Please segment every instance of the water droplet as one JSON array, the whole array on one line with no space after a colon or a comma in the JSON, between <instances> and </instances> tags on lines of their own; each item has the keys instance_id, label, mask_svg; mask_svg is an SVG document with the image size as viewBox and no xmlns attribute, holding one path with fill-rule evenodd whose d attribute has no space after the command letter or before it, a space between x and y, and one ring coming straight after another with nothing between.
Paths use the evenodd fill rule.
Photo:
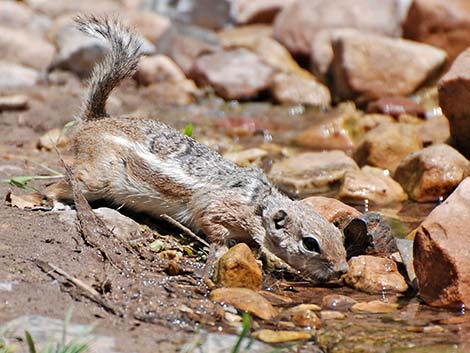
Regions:
<instances>
[{"instance_id":1,"label":"water droplet","mask_svg":"<svg viewBox=\"0 0 470 353\"><path fill-rule=\"evenodd\" d=\"M366 199L364 201L364 213L369 211L369 201L370 200Z\"/></svg>"}]
</instances>

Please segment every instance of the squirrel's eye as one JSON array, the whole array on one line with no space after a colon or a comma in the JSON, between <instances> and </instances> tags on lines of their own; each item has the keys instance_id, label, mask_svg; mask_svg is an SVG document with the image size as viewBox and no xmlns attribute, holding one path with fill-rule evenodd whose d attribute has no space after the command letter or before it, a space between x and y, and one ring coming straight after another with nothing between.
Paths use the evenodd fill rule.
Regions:
<instances>
[{"instance_id":1,"label":"squirrel's eye","mask_svg":"<svg viewBox=\"0 0 470 353\"><path fill-rule=\"evenodd\" d=\"M285 227L286 223L287 214L285 211L281 210L280 210L276 212L273 217L273 221L276 229L280 229L284 227Z\"/></svg>"},{"instance_id":2,"label":"squirrel's eye","mask_svg":"<svg viewBox=\"0 0 470 353\"><path fill-rule=\"evenodd\" d=\"M320 246L318 242L315 238L311 237L303 237L302 242L303 246L307 251L312 252L320 253Z\"/></svg>"}]
</instances>

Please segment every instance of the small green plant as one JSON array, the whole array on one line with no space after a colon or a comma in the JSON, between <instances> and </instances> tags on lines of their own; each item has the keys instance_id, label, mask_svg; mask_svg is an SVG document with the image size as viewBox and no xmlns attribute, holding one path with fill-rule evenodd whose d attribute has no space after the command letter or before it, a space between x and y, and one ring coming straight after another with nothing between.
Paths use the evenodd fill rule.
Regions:
<instances>
[{"instance_id":1,"label":"small green plant","mask_svg":"<svg viewBox=\"0 0 470 353\"><path fill-rule=\"evenodd\" d=\"M239 335L238 339L231 351L231 353L235 353L246 352L248 351L253 341L251 338L245 347L241 352L241 349L242 343L246 336L250 333L251 327L251 317L249 313L247 312L243 312L242 321L242 330Z\"/></svg>"},{"instance_id":2,"label":"small green plant","mask_svg":"<svg viewBox=\"0 0 470 353\"><path fill-rule=\"evenodd\" d=\"M194 128L193 124L190 124L186 125L186 126L184 130L184 134L188 136L189 137L193 137L193 132Z\"/></svg>"},{"instance_id":3,"label":"small green plant","mask_svg":"<svg viewBox=\"0 0 470 353\"><path fill-rule=\"evenodd\" d=\"M39 191L38 189L29 185L28 185L31 181L40 180L47 180L63 178L63 174L57 174L59 175L43 176L19 176L0 180L3 182L9 183L9 184L22 189L30 190L35 191Z\"/></svg>"}]
</instances>

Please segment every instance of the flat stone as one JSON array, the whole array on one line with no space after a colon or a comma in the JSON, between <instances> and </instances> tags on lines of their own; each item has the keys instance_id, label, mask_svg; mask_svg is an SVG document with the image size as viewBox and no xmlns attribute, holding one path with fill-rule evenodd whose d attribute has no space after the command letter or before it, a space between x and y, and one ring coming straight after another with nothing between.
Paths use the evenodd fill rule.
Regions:
<instances>
[{"instance_id":1,"label":"flat stone","mask_svg":"<svg viewBox=\"0 0 470 353\"><path fill-rule=\"evenodd\" d=\"M413 200L421 202L434 202L446 197L456 188L463 179L470 175L470 162L456 150L450 146L445 144L436 144L419 151L412 153L400 162L394 175L395 180L399 182Z\"/></svg>"},{"instance_id":2,"label":"flat stone","mask_svg":"<svg viewBox=\"0 0 470 353\"><path fill-rule=\"evenodd\" d=\"M270 86L273 72L271 68L259 59L257 55L245 49L238 49L234 50L219 52L202 56L197 59L193 67L191 75L199 86L205 86L209 85L214 88L215 92L223 98L228 100L235 99L245 99L255 97Z\"/></svg>"},{"instance_id":3,"label":"flat stone","mask_svg":"<svg viewBox=\"0 0 470 353\"><path fill-rule=\"evenodd\" d=\"M342 230L349 224L351 220L357 217L361 217L361 212L350 206L336 199L320 196L311 196L301 201L309 204L320 214L337 227Z\"/></svg>"},{"instance_id":4,"label":"flat stone","mask_svg":"<svg viewBox=\"0 0 470 353\"><path fill-rule=\"evenodd\" d=\"M394 172L401 160L411 153L422 149L422 142L419 137L416 126L410 124L398 123L385 123L380 125L366 133L364 140L358 147L354 153L354 157L360 166L367 164Z\"/></svg>"},{"instance_id":5,"label":"flat stone","mask_svg":"<svg viewBox=\"0 0 470 353\"><path fill-rule=\"evenodd\" d=\"M313 121L311 126L297 136L294 140L295 144L304 147L315 150L342 150L348 153L352 152L363 137L365 132L362 122L363 118L363 114L357 109L352 102L341 104L324 119L316 123Z\"/></svg>"},{"instance_id":6,"label":"flat stone","mask_svg":"<svg viewBox=\"0 0 470 353\"><path fill-rule=\"evenodd\" d=\"M347 171L354 170L358 168L356 163L342 151L327 151L323 152L309 152L300 154L274 163L270 172L269 176L274 183L282 188L306 193L311 191L328 190L331 184L339 181Z\"/></svg>"},{"instance_id":7,"label":"flat stone","mask_svg":"<svg viewBox=\"0 0 470 353\"><path fill-rule=\"evenodd\" d=\"M312 329L319 328L321 325L321 321L315 312L320 310L320 307L314 304L302 304L286 310L279 314L278 318L283 320L287 320L293 323L298 327L304 327Z\"/></svg>"},{"instance_id":8,"label":"flat stone","mask_svg":"<svg viewBox=\"0 0 470 353\"><path fill-rule=\"evenodd\" d=\"M392 0L377 2L373 0L358 0L353 2L346 0L338 0L334 2L326 0L301 0L293 3L285 8L279 13L274 22L274 36L289 49L292 54L310 56L310 45L319 31L325 29L342 28L346 27L363 29L387 35L397 36L401 33L398 8L396 2Z\"/></svg>"},{"instance_id":9,"label":"flat stone","mask_svg":"<svg viewBox=\"0 0 470 353\"><path fill-rule=\"evenodd\" d=\"M464 50L470 45L470 7L467 0L452 0L448 1L434 0L414 0L409 9L408 14L403 24L403 36L416 41L426 43L445 50L449 57L449 62L451 62Z\"/></svg>"},{"instance_id":10,"label":"flat stone","mask_svg":"<svg viewBox=\"0 0 470 353\"><path fill-rule=\"evenodd\" d=\"M337 311L321 311L320 314L321 319L324 320L341 320L345 319L346 315L342 313Z\"/></svg>"},{"instance_id":11,"label":"flat stone","mask_svg":"<svg viewBox=\"0 0 470 353\"><path fill-rule=\"evenodd\" d=\"M355 304L357 303L357 301L350 297L342 295L334 294L330 294L332 295L326 295L322 300L322 305L324 309L334 310L341 311L346 311Z\"/></svg>"},{"instance_id":12,"label":"flat stone","mask_svg":"<svg viewBox=\"0 0 470 353\"><path fill-rule=\"evenodd\" d=\"M246 0L236 0L232 2L232 16L236 22L240 24L255 23L271 23L280 10L281 10L294 2L296 0L260 0L256 1Z\"/></svg>"},{"instance_id":13,"label":"flat stone","mask_svg":"<svg viewBox=\"0 0 470 353\"><path fill-rule=\"evenodd\" d=\"M296 331L278 330L262 329L252 333L252 337L253 337L266 343L279 343L297 341L302 340L306 340L310 339L313 335L313 333L305 331Z\"/></svg>"},{"instance_id":14,"label":"flat stone","mask_svg":"<svg viewBox=\"0 0 470 353\"><path fill-rule=\"evenodd\" d=\"M2 60L14 62L18 64L33 68L37 70L41 70L45 71L52 62L55 51L54 46L45 40L31 32L21 29L15 29L4 27L0 27L0 51Z\"/></svg>"},{"instance_id":15,"label":"flat stone","mask_svg":"<svg viewBox=\"0 0 470 353\"><path fill-rule=\"evenodd\" d=\"M4 61L0 60L0 89L10 89L14 88L23 87L33 86L37 84L40 78L39 73L35 70L12 62Z\"/></svg>"},{"instance_id":16,"label":"flat stone","mask_svg":"<svg viewBox=\"0 0 470 353\"><path fill-rule=\"evenodd\" d=\"M467 49L458 56L448 71L440 80L438 84L439 103L445 116L449 121L451 137L455 142L457 148L465 157L470 158L470 109L468 103L470 96L470 49Z\"/></svg>"},{"instance_id":17,"label":"flat stone","mask_svg":"<svg viewBox=\"0 0 470 353\"><path fill-rule=\"evenodd\" d=\"M253 43L257 42L260 38L271 38L272 34L272 27L267 24L252 24L246 25L226 28L218 32L217 35L223 48L228 49L243 47L247 46L251 51L252 49ZM285 49L281 44L275 41L281 47Z\"/></svg>"},{"instance_id":18,"label":"flat stone","mask_svg":"<svg viewBox=\"0 0 470 353\"><path fill-rule=\"evenodd\" d=\"M246 167L255 164L255 165L259 164L262 158L267 156L269 154L266 150L258 148L249 148L251 149L241 150L243 151L225 153L223 157L234 162L240 166Z\"/></svg>"},{"instance_id":19,"label":"flat stone","mask_svg":"<svg viewBox=\"0 0 470 353\"><path fill-rule=\"evenodd\" d=\"M401 39L390 38L376 34L355 31L351 31L346 33L342 32L332 40L333 60L331 66L331 71L333 75L333 93L343 100L352 99L358 102L365 102L387 96L402 96L411 94L419 88L425 82L438 75L446 59L446 53L439 49L423 44ZM421 60L416 60L417 56Z\"/></svg>"},{"instance_id":20,"label":"flat stone","mask_svg":"<svg viewBox=\"0 0 470 353\"><path fill-rule=\"evenodd\" d=\"M275 317L278 313L277 311L264 297L252 290L247 288L219 288L213 290L210 294L211 300L218 302L232 305L238 309L243 311L247 311L265 320L269 320Z\"/></svg>"},{"instance_id":21,"label":"flat stone","mask_svg":"<svg viewBox=\"0 0 470 353\"><path fill-rule=\"evenodd\" d=\"M232 287L249 288L255 290L261 290L263 278L260 266L249 247L244 243L240 243L230 248L218 261L215 269L214 282L225 287Z\"/></svg>"},{"instance_id":22,"label":"flat stone","mask_svg":"<svg viewBox=\"0 0 470 353\"><path fill-rule=\"evenodd\" d=\"M311 106L328 107L331 102L331 96L327 87L318 81L312 76L311 78L303 77L295 74L278 73L274 77L271 89L273 96L279 103L286 104L299 104Z\"/></svg>"},{"instance_id":23,"label":"flat stone","mask_svg":"<svg viewBox=\"0 0 470 353\"><path fill-rule=\"evenodd\" d=\"M29 97L25 95L10 95L6 96L0 96L0 112L2 111L13 110L23 110L28 109L29 105Z\"/></svg>"},{"instance_id":24,"label":"flat stone","mask_svg":"<svg viewBox=\"0 0 470 353\"><path fill-rule=\"evenodd\" d=\"M358 313L371 313L375 314L390 313L396 311L398 307L398 304L392 303L386 303L379 300L375 300L368 302L360 302L355 304L351 307L351 311Z\"/></svg>"},{"instance_id":25,"label":"flat stone","mask_svg":"<svg viewBox=\"0 0 470 353\"><path fill-rule=\"evenodd\" d=\"M470 305L470 258L467 244L470 242L470 234L468 230L470 226L470 178L466 178L452 194L440 205L431 212L416 230L413 247L414 267L418 283L420 297L428 304L434 306L461 309Z\"/></svg>"},{"instance_id":26,"label":"flat stone","mask_svg":"<svg viewBox=\"0 0 470 353\"><path fill-rule=\"evenodd\" d=\"M203 331L201 335L197 341L200 342L193 350L194 353L223 353L230 352L237 343L239 339L239 335L233 335L218 333L209 333ZM253 341L249 343L249 346L250 353L264 353L268 352L272 350L272 346L258 341ZM243 342L242 347L244 347L248 342L249 338L246 338Z\"/></svg>"},{"instance_id":27,"label":"flat stone","mask_svg":"<svg viewBox=\"0 0 470 353\"><path fill-rule=\"evenodd\" d=\"M384 258L366 255L351 258L348 262L350 268L347 274L344 275L343 278L346 284L356 289L369 293L398 292L404 292L409 288L403 276L398 271L396 263L392 260Z\"/></svg>"},{"instance_id":28,"label":"flat stone","mask_svg":"<svg viewBox=\"0 0 470 353\"><path fill-rule=\"evenodd\" d=\"M408 198L402 187L394 180L389 176L370 173L362 170L357 170L355 171L347 171L344 175L338 194L338 196L341 200L352 203L362 203L367 200L370 203L378 205L384 205L402 202Z\"/></svg>"}]
</instances>

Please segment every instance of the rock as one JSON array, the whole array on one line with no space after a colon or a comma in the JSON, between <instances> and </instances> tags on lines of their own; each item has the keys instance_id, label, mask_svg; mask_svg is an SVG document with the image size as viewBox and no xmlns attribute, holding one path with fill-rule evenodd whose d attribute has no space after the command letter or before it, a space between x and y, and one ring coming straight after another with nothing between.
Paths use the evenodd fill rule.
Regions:
<instances>
[{"instance_id":1,"label":"rock","mask_svg":"<svg viewBox=\"0 0 470 353\"><path fill-rule=\"evenodd\" d=\"M362 302L355 304L351 307L351 311L358 313L371 313L375 314L386 313L390 313L396 311L398 307L398 304L392 303L386 303L379 300L376 300L368 302Z\"/></svg>"},{"instance_id":2,"label":"rock","mask_svg":"<svg viewBox=\"0 0 470 353\"><path fill-rule=\"evenodd\" d=\"M68 70L73 72L82 78L88 77L96 63L102 61L105 56L109 51L109 44L103 40L88 36L75 28L70 17L68 16L59 19L55 24L51 35L58 49L58 51L51 68Z\"/></svg>"},{"instance_id":3,"label":"rock","mask_svg":"<svg viewBox=\"0 0 470 353\"><path fill-rule=\"evenodd\" d=\"M331 67L334 94L342 100L353 99L358 102L365 102L387 96L407 95L412 93L424 83L432 78L437 76L446 60L446 53L439 49L423 44L401 39L390 38L376 34L355 31L351 31L346 33L342 33L332 40L332 46L334 55Z\"/></svg>"},{"instance_id":4,"label":"rock","mask_svg":"<svg viewBox=\"0 0 470 353\"><path fill-rule=\"evenodd\" d=\"M216 93L226 100L236 99L244 99L256 97L261 92L267 89L270 85L273 72L271 68L259 59L257 55L245 49L234 50L205 55L197 59L193 68L192 75L198 85L204 86L209 85L213 87Z\"/></svg>"},{"instance_id":5,"label":"rock","mask_svg":"<svg viewBox=\"0 0 470 353\"><path fill-rule=\"evenodd\" d=\"M325 0L299 0L286 7L277 16L274 23L274 36L289 49L292 54L310 56L310 45L319 31L325 29L342 28L346 27L357 28L395 36L400 35L400 21L395 0L389 0L378 2L371 0L360 0L352 2L347 0L339 0L332 2Z\"/></svg>"},{"instance_id":6,"label":"rock","mask_svg":"<svg viewBox=\"0 0 470 353\"><path fill-rule=\"evenodd\" d=\"M451 0L443 2L439 0L414 0L408 12L408 15L403 24L403 36L407 38L432 45L444 49L448 54L450 63L464 50L470 45L470 8L466 0Z\"/></svg>"},{"instance_id":7,"label":"rock","mask_svg":"<svg viewBox=\"0 0 470 353\"><path fill-rule=\"evenodd\" d=\"M367 113L377 113L390 115L396 118L403 114L407 114L424 118L426 113L425 109L419 104L410 98L399 96L393 97L383 97L375 101L371 102L367 105Z\"/></svg>"},{"instance_id":8,"label":"rock","mask_svg":"<svg viewBox=\"0 0 470 353\"><path fill-rule=\"evenodd\" d=\"M4 27L0 27L0 50L1 60L10 61L39 70L45 70L51 63L54 55L55 49L50 43L27 31L19 29L15 29Z\"/></svg>"},{"instance_id":9,"label":"rock","mask_svg":"<svg viewBox=\"0 0 470 353\"><path fill-rule=\"evenodd\" d=\"M364 132L368 132L374 129L380 125L383 124L390 123L388 124L395 123L396 119L389 115L377 114L365 114L367 115L363 116L360 122L360 126L364 129Z\"/></svg>"},{"instance_id":10,"label":"rock","mask_svg":"<svg viewBox=\"0 0 470 353\"><path fill-rule=\"evenodd\" d=\"M196 97L200 96L201 92L191 80L187 79L175 82L165 82L165 81L152 84L150 86L144 87L140 90L140 95L143 99L147 99L155 104L168 105L185 105L193 103Z\"/></svg>"},{"instance_id":11,"label":"rock","mask_svg":"<svg viewBox=\"0 0 470 353\"><path fill-rule=\"evenodd\" d=\"M322 320L341 320L345 318L346 317L345 314L342 313L337 311L322 311L320 314Z\"/></svg>"},{"instance_id":12,"label":"rock","mask_svg":"<svg viewBox=\"0 0 470 353\"><path fill-rule=\"evenodd\" d=\"M50 130L41 136L38 141L37 146L39 148L47 151L51 151L55 149L55 147L61 148L67 146L71 140L67 136L63 134L62 129L55 128Z\"/></svg>"},{"instance_id":13,"label":"rock","mask_svg":"<svg viewBox=\"0 0 470 353\"><path fill-rule=\"evenodd\" d=\"M214 282L225 287L232 287L249 288L255 290L261 289L263 279L260 264L257 262L250 249L245 243L240 243L230 248L218 261L215 269Z\"/></svg>"},{"instance_id":14,"label":"rock","mask_svg":"<svg viewBox=\"0 0 470 353\"><path fill-rule=\"evenodd\" d=\"M34 12L43 14L51 18L55 18L65 14L89 13L106 14L118 13L121 9L120 5L116 1L110 0L102 0L98 1L94 0L66 1L46 0L28 0L27 3Z\"/></svg>"},{"instance_id":15,"label":"rock","mask_svg":"<svg viewBox=\"0 0 470 353\"><path fill-rule=\"evenodd\" d=\"M20 87L24 87L33 86L37 84L40 78L39 74L36 70L14 63L0 60L0 89L10 89Z\"/></svg>"},{"instance_id":16,"label":"rock","mask_svg":"<svg viewBox=\"0 0 470 353\"><path fill-rule=\"evenodd\" d=\"M307 340L312 337L313 333L305 331L294 331L278 330L262 329L257 331L253 332L251 336L266 343L279 343L295 341L303 340Z\"/></svg>"},{"instance_id":17,"label":"rock","mask_svg":"<svg viewBox=\"0 0 470 353\"><path fill-rule=\"evenodd\" d=\"M288 52L283 46L272 38L272 28L270 25L260 24L251 24L253 25L248 25L226 28L218 32L217 35L220 41L221 46L225 49L232 49L242 47L246 47L253 51L253 43L255 43L261 38L268 38L277 43Z\"/></svg>"},{"instance_id":18,"label":"rock","mask_svg":"<svg viewBox=\"0 0 470 353\"><path fill-rule=\"evenodd\" d=\"M31 9L22 2L12 1L0 1L0 26L12 29L25 29L35 34L39 34L42 36L50 25L50 20L45 16L34 13Z\"/></svg>"},{"instance_id":19,"label":"rock","mask_svg":"<svg viewBox=\"0 0 470 353\"><path fill-rule=\"evenodd\" d=\"M456 145L458 150L468 158L470 158L470 110L467 103L470 98L470 48L461 53L456 59L449 70L440 80L438 85L439 103L443 112L449 121L451 135Z\"/></svg>"},{"instance_id":20,"label":"rock","mask_svg":"<svg viewBox=\"0 0 470 353\"><path fill-rule=\"evenodd\" d=\"M403 187L413 200L420 202L434 202L446 197L456 188L463 179L470 175L470 162L456 150L450 146L445 144L436 144L428 147L423 150L412 153L402 160L398 166L396 171L394 177Z\"/></svg>"},{"instance_id":21,"label":"rock","mask_svg":"<svg viewBox=\"0 0 470 353\"><path fill-rule=\"evenodd\" d=\"M355 170L358 168L356 163L342 151L326 151L324 152L313 152L303 153L274 163L270 172L269 176L273 182L281 188L298 192L309 192L329 189L330 185L341 180L346 171Z\"/></svg>"},{"instance_id":22,"label":"rock","mask_svg":"<svg viewBox=\"0 0 470 353\"><path fill-rule=\"evenodd\" d=\"M271 23L274 19L278 12L294 2L294 0L263 0L259 1L243 0L232 1L232 16L236 23L242 24L251 23Z\"/></svg>"},{"instance_id":23,"label":"rock","mask_svg":"<svg viewBox=\"0 0 470 353\"><path fill-rule=\"evenodd\" d=\"M332 295L326 295L322 300L322 305L324 309L342 311L346 311L355 304L357 303L357 301L350 297L342 295L334 294L330 294Z\"/></svg>"},{"instance_id":24,"label":"rock","mask_svg":"<svg viewBox=\"0 0 470 353\"><path fill-rule=\"evenodd\" d=\"M322 119L308 128L297 136L294 141L297 145L316 150L330 150L335 149L342 150L349 153L353 151L357 144L363 137L364 133L364 129L362 125L362 113L356 109L354 103L343 103L338 106L326 119Z\"/></svg>"},{"instance_id":25,"label":"rock","mask_svg":"<svg viewBox=\"0 0 470 353\"><path fill-rule=\"evenodd\" d=\"M302 200L302 201L311 205L315 210L317 212L327 219L331 223L332 223L337 227L342 230L349 224L351 220L362 215L360 212L354 208L336 199L320 196L312 196Z\"/></svg>"},{"instance_id":26,"label":"rock","mask_svg":"<svg viewBox=\"0 0 470 353\"><path fill-rule=\"evenodd\" d=\"M354 257L349 260L348 263L350 267L349 271L342 277L346 284L354 288L368 293L399 292L404 292L409 288L403 276L398 271L396 263L392 260L384 258L367 255Z\"/></svg>"},{"instance_id":27,"label":"rock","mask_svg":"<svg viewBox=\"0 0 470 353\"><path fill-rule=\"evenodd\" d=\"M197 28L197 30L187 30L182 33L175 29L162 38L157 45L157 51L160 53L164 53L173 59L183 71L187 77L190 77L193 66L196 61L200 56L213 53L219 51L220 47L218 42L218 38L215 33Z\"/></svg>"},{"instance_id":28,"label":"rock","mask_svg":"<svg viewBox=\"0 0 470 353\"><path fill-rule=\"evenodd\" d=\"M104 207L93 210L103 221L116 237L124 241L128 241L141 235L141 227L139 224L128 217L123 215L116 210ZM64 211L58 211L60 221L73 227L75 227L77 219L76 212L75 210L68 210Z\"/></svg>"},{"instance_id":29,"label":"rock","mask_svg":"<svg viewBox=\"0 0 470 353\"><path fill-rule=\"evenodd\" d=\"M178 67L176 63L168 57L164 55L152 55L150 56L145 56L140 59L139 67L135 75L136 80L143 85L148 85L159 82L177 82L186 80L186 77L182 70Z\"/></svg>"},{"instance_id":30,"label":"rock","mask_svg":"<svg viewBox=\"0 0 470 353\"><path fill-rule=\"evenodd\" d=\"M16 341L25 339L25 330L31 335L36 347L44 347L47 345L52 346L51 342L62 342L62 338L67 342L74 340L78 342L92 342L88 351L90 353L117 353L115 338L107 336L101 336L93 333L85 334L84 333L93 331L94 325L83 325L38 315L29 315L16 318L7 322L2 322L0 329L0 336L12 338ZM66 332L63 331L66 326Z\"/></svg>"},{"instance_id":31,"label":"rock","mask_svg":"<svg viewBox=\"0 0 470 353\"><path fill-rule=\"evenodd\" d=\"M278 319L287 320L292 322L298 327L304 327L312 329L319 328L321 325L321 321L315 313L315 311L320 311L320 307L314 304L302 304L288 309L279 314Z\"/></svg>"},{"instance_id":32,"label":"rock","mask_svg":"<svg viewBox=\"0 0 470 353\"><path fill-rule=\"evenodd\" d=\"M126 14L126 20L128 23L130 28L132 28L138 33L148 39L151 43L156 44L170 29L171 25L171 21L167 18L154 12L148 11L132 11Z\"/></svg>"},{"instance_id":33,"label":"rock","mask_svg":"<svg viewBox=\"0 0 470 353\"><path fill-rule=\"evenodd\" d=\"M366 164L389 170L393 173L401 160L409 154L422 149L422 143L417 132L417 128L413 125L401 123L385 123L378 126L366 134L363 142L359 145L354 154L354 158L360 166Z\"/></svg>"},{"instance_id":34,"label":"rock","mask_svg":"<svg viewBox=\"0 0 470 353\"><path fill-rule=\"evenodd\" d=\"M431 212L416 230L413 247L414 267L418 283L420 297L428 304L434 306L461 309L470 305L470 258L468 254L468 244L470 240L469 226L470 220L470 178L466 178L452 194L440 205Z\"/></svg>"},{"instance_id":35,"label":"rock","mask_svg":"<svg viewBox=\"0 0 470 353\"><path fill-rule=\"evenodd\" d=\"M326 107L330 106L331 98L328 88L313 78L309 78L298 76L294 74L279 73L274 76L273 83L271 90L274 97L279 103L286 104L300 104L312 106Z\"/></svg>"},{"instance_id":36,"label":"rock","mask_svg":"<svg viewBox=\"0 0 470 353\"><path fill-rule=\"evenodd\" d=\"M354 170L345 172L339 191L338 197L345 202L356 203L362 203L367 200L370 203L378 205L384 205L402 202L407 200L407 195L399 184L389 176L369 173L363 170Z\"/></svg>"},{"instance_id":37,"label":"rock","mask_svg":"<svg viewBox=\"0 0 470 353\"><path fill-rule=\"evenodd\" d=\"M401 239L397 238L396 243L400 256L405 267L409 282L413 289L417 291L418 290L416 276L414 269L413 262L413 241L406 239Z\"/></svg>"},{"instance_id":38,"label":"rock","mask_svg":"<svg viewBox=\"0 0 470 353\"><path fill-rule=\"evenodd\" d=\"M231 22L230 9L230 1L210 0L187 0L182 2L176 1L155 1L145 2L146 9L152 10L169 17L174 20L185 24L189 24L194 26L198 26L215 30L228 26Z\"/></svg>"},{"instance_id":39,"label":"rock","mask_svg":"<svg viewBox=\"0 0 470 353\"><path fill-rule=\"evenodd\" d=\"M237 152L224 153L224 158L230 160L240 166L245 167L252 165L258 165L263 157L265 157L269 154L266 150L258 148L252 148L244 150Z\"/></svg>"},{"instance_id":40,"label":"rock","mask_svg":"<svg viewBox=\"0 0 470 353\"><path fill-rule=\"evenodd\" d=\"M418 133L425 147L433 144L446 143L450 138L450 133L449 120L441 114L426 119L418 128Z\"/></svg>"},{"instance_id":41,"label":"rock","mask_svg":"<svg viewBox=\"0 0 470 353\"><path fill-rule=\"evenodd\" d=\"M214 353L223 353L230 352L236 345L241 336L237 335L231 335L219 333L209 333L202 330L194 337L198 339L198 345L193 349L192 353L203 353L207 352ZM271 351L273 346L254 340L249 342L249 347L250 353L265 353ZM243 341L242 348L245 344L245 341Z\"/></svg>"},{"instance_id":42,"label":"rock","mask_svg":"<svg viewBox=\"0 0 470 353\"><path fill-rule=\"evenodd\" d=\"M219 288L213 290L210 294L210 298L214 301L232 305L240 310L247 311L265 320L269 320L273 318L278 314L276 309L265 299L261 295L250 289L246 288Z\"/></svg>"},{"instance_id":43,"label":"rock","mask_svg":"<svg viewBox=\"0 0 470 353\"><path fill-rule=\"evenodd\" d=\"M0 96L0 112L4 111L17 110L24 110L29 108L29 100L28 96L22 95L11 95L7 96Z\"/></svg>"}]
</instances>

